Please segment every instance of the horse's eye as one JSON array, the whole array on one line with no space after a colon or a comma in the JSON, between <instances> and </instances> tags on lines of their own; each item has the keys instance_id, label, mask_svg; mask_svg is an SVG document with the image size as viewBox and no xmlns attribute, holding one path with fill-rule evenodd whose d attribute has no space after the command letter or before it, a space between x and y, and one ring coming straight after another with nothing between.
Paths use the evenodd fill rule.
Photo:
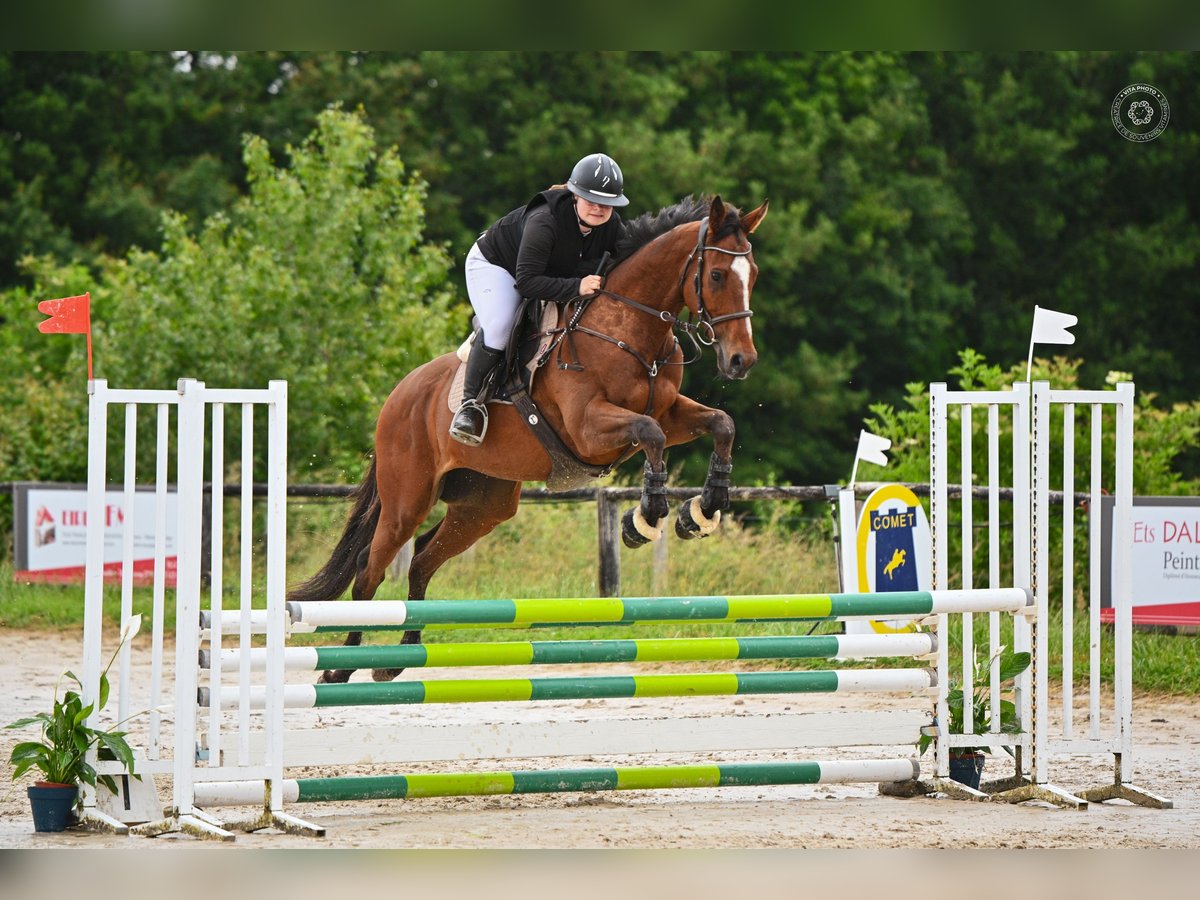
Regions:
<instances>
[{"instance_id":1,"label":"horse's eye","mask_svg":"<svg viewBox=\"0 0 1200 900\"><path fill-rule=\"evenodd\" d=\"M714 283L720 283L723 277L723 273L718 270L712 270L710 275L711 279Z\"/></svg>"}]
</instances>

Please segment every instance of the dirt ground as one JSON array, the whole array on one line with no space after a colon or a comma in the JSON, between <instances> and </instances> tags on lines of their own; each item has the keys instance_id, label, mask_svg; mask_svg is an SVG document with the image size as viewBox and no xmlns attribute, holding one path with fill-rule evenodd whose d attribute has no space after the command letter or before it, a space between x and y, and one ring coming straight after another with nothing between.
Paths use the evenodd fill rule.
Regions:
<instances>
[{"instance_id":1,"label":"dirt ground","mask_svg":"<svg viewBox=\"0 0 1200 900\"><path fill-rule=\"evenodd\" d=\"M1034 802L1017 805L955 801L941 796L907 799L879 796L875 785L825 785L378 801L291 807L291 812L328 829L323 839L272 832L239 835L236 842L218 845L178 835L147 839L70 830L58 835L35 835L24 788L33 777L11 785L7 764L0 790L0 848L113 848L150 851L169 848L403 849L646 849L955 848L1200 849L1200 704L1185 698L1137 697L1135 708L1135 783L1174 801L1173 810L1144 809L1121 802L1093 804L1085 811L1069 811ZM0 696L0 724L44 708L63 665L79 666L79 635L0 631L0 678L11 687ZM1099 759L1061 757L1052 761L1056 781L1069 790L1101 784L1111 778L1111 764ZM740 704L755 712L784 710L796 702L794 696L707 698L711 703ZM806 708L843 708L858 695L805 695ZM321 719L330 728L379 711L369 707ZM0 730L0 752L6 764L11 747L26 733ZM496 715L481 704L466 704L457 715ZM911 748L896 747L893 752L863 751L860 756L907 756ZM808 751L807 758L837 758L839 751ZM664 706L682 702L668 698L652 702ZM170 795L164 783L159 790L164 802ZM555 701L561 709L573 706L569 701Z\"/></svg>"}]
</instances>

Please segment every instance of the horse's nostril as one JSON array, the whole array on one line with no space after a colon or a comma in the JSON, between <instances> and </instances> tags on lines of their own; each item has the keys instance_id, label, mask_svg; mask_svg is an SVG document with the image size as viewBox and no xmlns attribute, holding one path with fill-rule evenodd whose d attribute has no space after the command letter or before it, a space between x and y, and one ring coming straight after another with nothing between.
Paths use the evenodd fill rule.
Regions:
<instances>
[{"instance_id":1,"label":"horse's nostril","mask_svg":"<svg viewBox=\"0 0 1200 900\"><path fill-rule=\"evenodd\" d=\"M743 358L741 354L734 354L730 359L730 369L738 373L742 368Z\"/></svg>"}]
</instances>

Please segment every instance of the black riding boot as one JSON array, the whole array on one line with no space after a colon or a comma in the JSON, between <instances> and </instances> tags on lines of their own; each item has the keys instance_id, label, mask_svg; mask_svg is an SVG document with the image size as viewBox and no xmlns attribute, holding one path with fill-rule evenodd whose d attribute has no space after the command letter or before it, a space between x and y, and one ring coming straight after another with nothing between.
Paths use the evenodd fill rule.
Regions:
<instances>
[{"instance_id":1,"label":"black riding boot","mask_svg":"<svg viewBox=\"0 0 1200 900\"><path fill-rule=\"evenodd\" d=\"M480 332L472 344L467 361L463 389L463 400L455 414L449 430L450 436L461 443L471 446L477 446L482 443L487 429L488 417L486 406L478 400L485 379L504 357L505 352L487 347Z\"/></svg>"}]
</instances>

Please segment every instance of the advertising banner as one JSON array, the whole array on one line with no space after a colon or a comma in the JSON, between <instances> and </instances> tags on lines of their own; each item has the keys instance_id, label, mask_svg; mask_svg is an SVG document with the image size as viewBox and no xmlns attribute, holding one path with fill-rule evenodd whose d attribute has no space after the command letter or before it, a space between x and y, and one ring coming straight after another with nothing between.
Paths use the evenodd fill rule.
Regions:
<instances>
[{"instance_id":1,"label":"advertising banner","mask_svg":"<svg viewBox=\"0 0 1200 900\"><path fill-rule=\"evenodd\" d=\"M85 485L16 484L14 495L14 578L22 582L83 583L86 558L87 514L87 494ZM118 579L127 528L132 529L134 583L151 584L154 576L154 525L157 513L157 498L152 490L135 492L132 509L126 509L124 491L107 491L104 509L105 525L104 561L106 581ZM165 495L164 573L166 586L174 587L176 570L177 495L172 490Z\"/></svg>"},{"instance_id":2,"label":"advertising banner","mask_svg":"<svg viewBox=\"0 0 1200 900\"><path fill-rule=\"evenodd\" d=\"M1200 626L1200 497L1133 497L1131 564L1132 570L1132 619L1134 624ZM1111 567L1113 534L1112 496L1102 498L1103 573L1102 594L1102 620L1112 621Z\"/></svg>"}]
</instances>

